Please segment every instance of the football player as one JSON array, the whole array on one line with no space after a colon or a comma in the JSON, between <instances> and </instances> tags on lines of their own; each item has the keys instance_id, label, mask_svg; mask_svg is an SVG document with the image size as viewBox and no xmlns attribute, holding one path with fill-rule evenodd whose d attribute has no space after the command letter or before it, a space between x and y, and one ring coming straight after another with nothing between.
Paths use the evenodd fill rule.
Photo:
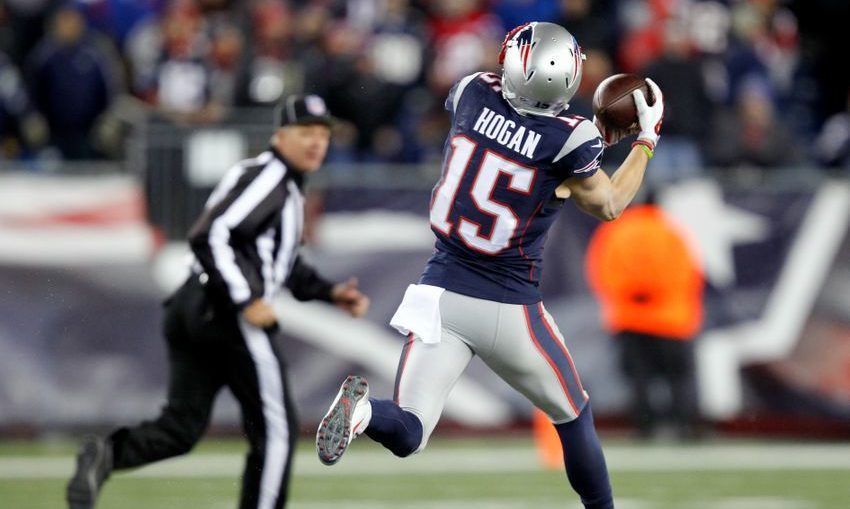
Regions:
<instances>
[{"instance_id":1,"label":"football player","mask_svg":"<svg viewBox=\"0 0 850 509\"><path fill-rule=\"evenodd\" d=\"M580 85L584 57L574 37L563 26L535 21L508 32L500 56L502 75L481 72L463 78L451 89L445 104L452 117L441 177L431 194L430 221L437 245L417 285L411 285L390 324L409 337L400 356L393 400L371 399L364 377L348 376L317 431L317 452L323 464L336 464L354 437L364 433L402 458L422 450L438 421L449 391L475 355L547 414L554 424L563 447L567 477L587 509L613 508L613 498L603 453L594 427L591 406L562 334L543 304L539 290L543 246L546 234L567 197L584 211L605 221L617 218L635 196L659 138L664 98L656 85L647 79L656 100L650 107L640 90L633 93L639 119L639 135L625 161L610 177L599 169L605 147L632 133L611 130L568 112L568 104Z\"/></svg>"}]
</instances>

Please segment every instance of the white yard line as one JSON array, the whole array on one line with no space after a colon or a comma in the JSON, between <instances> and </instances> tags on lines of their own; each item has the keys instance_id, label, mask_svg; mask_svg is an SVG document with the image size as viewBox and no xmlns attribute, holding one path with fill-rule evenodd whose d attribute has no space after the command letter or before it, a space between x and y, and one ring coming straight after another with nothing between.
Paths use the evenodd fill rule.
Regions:
<instances>
[{"instance_id":1,"label":"white yard line","mask_svg":"<svg viewBox=\"0 0 850 509\"><path fill-rule=\"evenodd\" d=\"M604 448L611 472L715 471L728 470L847 470L850 475L850 445L840 444L806 445L773 444L755 445L705 445L695 446L609 446ZM529 447L518 447L434 449L408 459L399 459L384 451L375 449L358 450L356 443L339 464L331 468L321 465L312 451L304 450L296 454L294 472L296 476L388 475L432 474L451 472L479 472L486 473L539 471L541 467L534 450ZM200 478L235 477L241 473L244 458L237 454L207 454L202 453L162 462L124 475L151 478ZM73 457L44 457L0 456L0 479L51 479L69 477L73 467Z\"/></svg>"},{"instance_id":2,"label":"white yard line","mask_svg":"<svg viewBox=\"0 0 850 509\"><path fill-rule=\"evenodd\" d=\"M404 509L527 509L540 507L540 504L546 504L550 507L555 506L567 509L582 509L582 505L577 502L566 502L562 500L554 500L536 499L532 501L516 500L481 500L459 499L441 499L432 501L407 501L403 504ZM359 500L354 502L346 501L344 505L345 509L399 509L399 501L373 500ZM292 509L328 509L336 507L338 503L320 502L322 501L308 502L291 502ZM651 505L646 502L628 499L616 499L617 509L650 509ZM789 506L777 506L777 509L790 509ZM799 509L795 505L792 509Z\"/></svg>"},{"instance_id":3,"label":"white yard line","mask_svg":"<svg viewBox=\"0 0 850 509\"><path fill-rule=\"evenodd\" d=\"M459 499L440 499L432 501L408 501L404 503L404 509L527 509L540 507L540 504L545 504L549 507L565 507L565 509L583 509L579 502L566 502L562 500L552 500L536 499L531 501L517 500L481 500ZM770 497L739 497L703 502L689 502L688 509L812 509L816 505L807 501L782 499ZM399 501L372 500L345 501L345 509L398 509ZM617 509L651 509L657 506L654 502L635 499L616 498ZM332 509L338 507L339 502L315 501L295 501L291 503L292 509Z\"/></svg>"}]
</instances>

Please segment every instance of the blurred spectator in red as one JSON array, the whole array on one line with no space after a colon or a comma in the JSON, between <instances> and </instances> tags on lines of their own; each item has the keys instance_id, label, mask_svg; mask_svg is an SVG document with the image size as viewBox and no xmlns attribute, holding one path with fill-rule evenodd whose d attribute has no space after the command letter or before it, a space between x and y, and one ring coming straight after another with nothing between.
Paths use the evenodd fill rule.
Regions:
<instances>
[{"instance_id":1,"label":"blurred spectator in red","mask_svg":"<svg viewBox=\"0 0 850 509\"><path fill-rule=\"evenodd\" d=\"M674 15L677 9L685 6L684 0L624 0L619 10L620 23L625 34L620 41L618 56L620 67L627 72L637 72L661 54L663 48L664 30L667 19Z\"/></svg>"},{"instance_id":2,"label":"blurred spectator in red","mask_svg":"<svg viewBox=\"0 0 850 509\"><path fill-rule=\"evenodd\" d=\"M252 33L253 37L252 43L258 56L262 56L281 61L291 57L291 47L288 43L292 35L292 14L285 3L275 0L256 0L251 8Z\"/></svg>"},{"instance_id":3,"label":"blurred spectator in red","mask_svg":"<svg viewBox=\"0 0 850 509\"><path fill-rule=\"evenodd\" d=\"M642 74L653 79L665 93L664 143L655 154L652 169L646 176L649 181L657 183L695 176L702 173L703 163L699 143L709 131L707 119L711 118L712 108L707 94L701 62L693 52L689 35L684 24L671 20L666 24L664 36L664 47L662 55L647 66Z\"/></svg>"},{"instance_id":4,"label":"blurred spectator in red","mask_svg":"<svg viewBox=\"0 0 850 509\"><path fill-rule=\"evenodd\" d=\"M50 130L50 143L61 151L64 157L70 159L98 158L102 156L92 138L92 131L101 116L105 114L123 87L120 63L108 42L88 30L82 15L74 5L69 3L59 8L51 19L49 32L28 58L27 74L32 100L46 119Z\"/></svg>"},{"instance_id":5,"label":"blurred spectator in red","mask_svg":"<svg viewBox=\"0 0 850 509\"><path fill-rule=\"evenodd\" d=\"M741 87L735 110L729 111L720 111L714 123L714 133L706 154L713 164L724 167L781 167L793 164L798 161L797 145L788 128L783 122L778 121L775 106L768 91L764 89L761 79Z\"/></svg>"},{"instance_id":6,"label":"blurred spectator in red","mask_svg":"<svg viewBox=\"0 0 850 509\"><path fill-rule=\"evenodd\" d=\"M414 139L416 147L409 152L415 153L420 161L435 161L441 159L441 149L450 123L443 104L450 87L458 80L471 73L483 70L498 71L499 67L497 60L499 44L505 34L499 18L489 11L486 2L482 0L437 0L427 4L428 53L424 79L427 89L413 90L406 102L411 112L413 121L408 123L405 139Z\"/></svg>"},{"instance_id":7,"label":"blurred spectator in red","mask_svg":"<svg viewBox=\"0 0 850 509\"><path fill-rule=\"evenodd\" d=\"M0 51L0 159L14 159L24 156L28 150L40 147L47 141L47 126L42 116L34 109L19 71L4 52Z\"/></svg>"},{"instance_id":8,"label":"blurred spectator in red","mask_svg":"<svg viewBox=\"0 0 850 509\"><path fill-rule=\"evenodd\" d=\"M499 45L504 34L498 19L487 10L484 2L480 0L436 0L432 5L429 26L431 33L432 58L428 81L433 93L441 100L456 81L473 72L489 69L494 70L498 68L497 58Z\"/></svg>"}]
</instances>

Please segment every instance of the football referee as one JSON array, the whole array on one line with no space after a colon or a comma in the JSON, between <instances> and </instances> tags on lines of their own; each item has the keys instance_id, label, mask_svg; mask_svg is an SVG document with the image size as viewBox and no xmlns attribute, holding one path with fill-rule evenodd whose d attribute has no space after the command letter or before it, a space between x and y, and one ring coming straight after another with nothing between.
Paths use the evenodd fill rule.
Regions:
<instances>
[{"instance_id":1,"label":"football referee","mask_svg":"<svg viewBox=\"0 0 850 509\"><path fill-rule=\"evenodd\" d=\"M332 119L322 99L314 95L288 97L278 108L277 123L269 150L230 169L209 197L204 210L190 231L189 241L194 257L192 273L185 283L165 302L164 332L168 347L170 375L167 402L158 418L114 431L109 437L87 437L78 453L76 471L66 488L70 509L93 509L99 490L112 471L137 467L189 452L207 428L214 400L221 388L228 387L240 404L244 430L250 445L243 474L240 509L277 509L285 507L292 455L298 430L284 363L285 354L277 339L277 320L269 302L283 285L299 300L327 300L356 317L366 314L370 300L358 290L356 279L334 285L324 279L298 255L304 221L304 176L318 170L328 150Z\"/></svg>"}]
</instances>

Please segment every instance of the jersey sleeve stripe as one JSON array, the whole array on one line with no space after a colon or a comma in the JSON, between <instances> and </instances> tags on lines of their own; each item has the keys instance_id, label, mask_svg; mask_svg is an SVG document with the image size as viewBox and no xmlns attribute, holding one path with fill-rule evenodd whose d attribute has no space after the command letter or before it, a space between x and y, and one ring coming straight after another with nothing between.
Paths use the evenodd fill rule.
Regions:
<instances>
[{"instance_id":1,"label":"jersey sleeve stripe","mask_svg":"<svg viewBox=\"0 0 850 509\"><path fill-rule=\"evenodd\" d=\"M579 169L574 170L573 173L584 173L589 172L598 168L601 166L601 156L604 150L600 149L599 153L589 163L583 167Z\"/></svg>"},{"instance_id":2,"label":"jersey sleeve stripe","mask_svg":"<svg viewBox=\"0 0 850 509\"><path fill-rule=\"evenodd\" d=\"M586 142L599 138L601 141L601 134L595 125L591 121L585 120L578 125L570 135L562 148L553 160L554 163L558 161Z\"/></svg>"},{"instance_id":3,"label":"jersey sleeve stripe","mask_svg":"<svg viewBox=\"0 0 850 509\"><path fill-rule=\"evenodd\" d=\"M459 81L453 97L453 111L456 111L462 94L463 92L470 82L481 74L481 72L467 76Z\"/></svg>"}]
</instances>

